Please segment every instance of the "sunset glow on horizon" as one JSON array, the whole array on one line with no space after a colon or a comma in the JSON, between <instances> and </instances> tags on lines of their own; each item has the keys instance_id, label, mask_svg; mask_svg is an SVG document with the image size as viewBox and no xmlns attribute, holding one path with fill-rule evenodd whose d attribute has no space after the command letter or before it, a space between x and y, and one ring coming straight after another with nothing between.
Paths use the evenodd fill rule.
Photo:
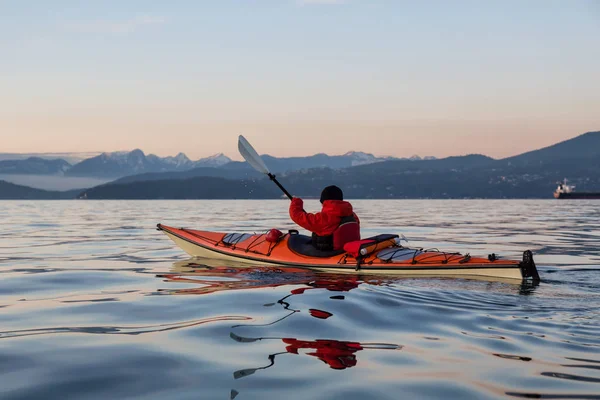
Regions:
<instances>
[{"instance_id":1,"label":"sunset glow on horizon","mask_svg":"<svg viewBox=\"0 0 600 400\"><path fill-rule=\"evenodd\" d=\"M197 2L186 0L172 4L155 1L85 3L63 0L44 3L26 1L0 3L0 153L97 152L139 149L162 157L184 152L193 160L221 152L237 160L237 136L243 133L260 152L277 156L305 156L317 153L342 154L352 150L383 156L409 157L413 155L442 157L478 153L500 158L547 146L600 128L600 2L592 0L562 1L414 2L375 0L318 1L282 0Z\"/></svg>"}]
</instances>

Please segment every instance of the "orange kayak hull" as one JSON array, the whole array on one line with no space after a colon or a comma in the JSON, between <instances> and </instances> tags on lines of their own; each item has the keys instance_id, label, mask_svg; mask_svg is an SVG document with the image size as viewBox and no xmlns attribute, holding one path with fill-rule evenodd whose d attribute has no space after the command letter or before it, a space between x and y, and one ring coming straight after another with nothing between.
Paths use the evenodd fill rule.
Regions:
<instances>
[{"instance_id":1,"label":"orange kayak hull","mask_svg":"<svg viewBox=\"0 0 600 400\"><path fill-rule=\"evenodd\" d=\"M285 234L276 242L268 242L265 234L235 234L174 227L158 224L157 229L163 232L178 246L192 257L216 260L231 263L237 263L253 265L272 265L298 267L319 270L340 272L388 274L393 275L436 276L473 276L521 280L540 280L530 251L524 252L523 260L508 260L491 257L473 257L456 253L443 252L436 250L413 249L397 245L357 258L346 252L328 256L314 256L298 253L291 244L300 236L289 233Z\"/></svg>"}]
</instances>

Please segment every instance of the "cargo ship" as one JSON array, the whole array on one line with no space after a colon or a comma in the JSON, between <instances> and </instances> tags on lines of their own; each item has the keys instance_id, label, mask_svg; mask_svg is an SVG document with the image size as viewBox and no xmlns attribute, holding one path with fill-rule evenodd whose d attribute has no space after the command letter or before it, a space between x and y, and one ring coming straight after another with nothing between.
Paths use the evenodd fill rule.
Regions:
<instances>
[{"instance_id":1,"label":"cargo ship","mask_svg":"<svg viewBox=\"0 0 600 400\"><path fill-rule=\"evenodd\" d=\"M563 182L558 184L558 186L554 193L554 197L557 199L600 199L600 192L578 192L574 191L575 186L567 184L567 179L565 178Z\"/></svg>"}]
</instances>

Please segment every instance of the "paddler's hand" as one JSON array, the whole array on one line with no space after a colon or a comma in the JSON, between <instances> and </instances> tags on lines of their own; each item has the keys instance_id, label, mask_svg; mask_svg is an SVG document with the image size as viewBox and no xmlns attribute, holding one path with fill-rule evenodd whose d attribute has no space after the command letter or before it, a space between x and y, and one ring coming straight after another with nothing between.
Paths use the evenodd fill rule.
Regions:
<instances>
[{"instance_id":1,"label":"paddler's hand","mask_svg":"<svg viewBox=\"0 0 600 400\"><path fill-rule=\"evenodd\" d=\"M289 209L290 211L290 216L299 211L305 212L304 208L303 207L303 201L302 199L297 197L293 197L291 201Z\"/></svg>"},{"instance_id":2,"label":"paddler's hand","mask_svg":"<svg viewBox=\"0 0 600 400\"><path fill-rule=\"evenodd\" d=\"M291 201L291 206L302 208L303 208L303 201L302 199L297 197L293 197Z\"/></svg>"}]
</instances>

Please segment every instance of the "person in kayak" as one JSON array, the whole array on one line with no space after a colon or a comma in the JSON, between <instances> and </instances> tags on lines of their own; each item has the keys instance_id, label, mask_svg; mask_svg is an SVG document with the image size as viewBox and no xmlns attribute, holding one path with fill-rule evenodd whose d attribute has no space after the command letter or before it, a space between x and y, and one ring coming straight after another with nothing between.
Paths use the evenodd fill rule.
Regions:
<instances>
[{"instance_id":1,"label":"person in kayak","mask_svg":"<svg viewBox=\"0 0 600 400\"><path fill-rule=\"evenodd\" d=\"M312 233L312 245L317 249L323 251L339 250L343 249L344 245L349 242L360 240L360 221L357 215L354 213L352 205L348 202L343 200L343 192L338 186L329 186L323 189L320 198L322 205L322 210L317 213L308 213L303 210L303 199L295 197L291 201L289 212L291 219L298 225Z\"/></svg>"}]
</instances>

